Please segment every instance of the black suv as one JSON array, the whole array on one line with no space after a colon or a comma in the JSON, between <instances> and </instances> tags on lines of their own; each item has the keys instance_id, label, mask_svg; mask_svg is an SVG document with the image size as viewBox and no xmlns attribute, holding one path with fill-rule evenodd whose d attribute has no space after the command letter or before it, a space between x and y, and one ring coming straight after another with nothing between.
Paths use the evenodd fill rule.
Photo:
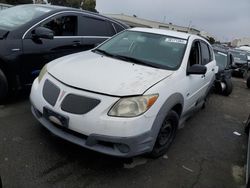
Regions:
<instances>
[{"instance_id":1,"label":"black suv","mask_svg":"<svg viewBox=\"0 0 250 188\"><path fill-rule=\"evenodd\" d=\"M39 72L43 65L57 58L70 54L91 49L117 33L128 28L128 26L115 20L93 13L76 9L64 7L45 5L21 5L0 11L0 100L3 100L6 96L8 92L17 90L26 86L30 85Z\"/></svg>"},{"instance_id":2,"label":"black suv","mask_svg":"<svg viewBox=\"0 0 250 188\"><path fill-rule=\"evenodd\" d=\"M213 48L217 65L219 69L217 75L216 73L215 86L215 90L216 92L226 96L228 96L232 93L233 87L231 79L232 70L233 58L232 54L226 49L225 49L221 47L216 47L214 46Z\"/></svg>"}]
</instances>

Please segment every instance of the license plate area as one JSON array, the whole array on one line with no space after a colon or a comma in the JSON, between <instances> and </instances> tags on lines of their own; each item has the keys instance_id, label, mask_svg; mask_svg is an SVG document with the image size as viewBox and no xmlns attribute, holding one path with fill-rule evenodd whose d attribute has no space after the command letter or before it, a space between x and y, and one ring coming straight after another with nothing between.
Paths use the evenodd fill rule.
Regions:
<instances>
[{"instance_id":1,"label":"license plate area","mask_svg":"<svg viewBox=\"0 0 250 188\"><path fill-rule=\"evenodd\" d=\"M48 109L50 108L44 107L43 110L43 115L46 119L54 124L67 128L68 128L69 118L60 114L57 113L52 110Z\"/></svg>"}]
</instances>

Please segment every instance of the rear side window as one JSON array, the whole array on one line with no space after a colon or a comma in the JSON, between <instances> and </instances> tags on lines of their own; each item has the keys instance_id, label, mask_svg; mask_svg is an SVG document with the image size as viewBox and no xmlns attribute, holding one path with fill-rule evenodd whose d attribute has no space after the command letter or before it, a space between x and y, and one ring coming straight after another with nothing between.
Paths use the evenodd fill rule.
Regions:
<instances>
[{"instance_id":1,"label":"rear side window","mask_svg":"<svg viewBox=\"0 0 250 188\"><path fill-rule=\"evenodd\" d=\"M115 28L117 33L118 33L124 30L124 29L121 25L114 23L113 24Z\"/></svg>"},{"instance_id":2,"label":"rear side window","mask_svg":"<svg viewBox=\"0 0 250 188\"><path fill-rule=\"evenodd\" d=\"M87 36L111 36L115 34L114 28L113 27L111 23L105 20L97 19L99 18L86 17L82 17L81 20L80 35Z\"/></svg>"},{"instance_id":3,"label":"rear side window","mask_svg":"<svg viewBox=\"0 0 250 188\"><path fill-rule=\"evenodd\" d=\"M211 60L210 53L209 49L207 44L203 42L200 43L201 47L202 61L201 63L204 65L208 64L210 61Z\"/></svg>"}]
</instances>

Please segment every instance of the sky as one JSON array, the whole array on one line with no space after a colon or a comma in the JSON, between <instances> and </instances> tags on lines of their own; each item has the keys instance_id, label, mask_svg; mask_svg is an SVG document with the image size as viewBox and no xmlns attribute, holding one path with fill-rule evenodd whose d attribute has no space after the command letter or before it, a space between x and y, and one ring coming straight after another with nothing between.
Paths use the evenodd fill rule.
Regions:
<instances>
[{"instance_id":1,"label":"sky","mask_svg":"<svg viewBox=\"0 0 250 188\"><path fill-rule=\"evenodd\" d=\"M96 9L102 14L117 14L136 15L137 17L156 21L168 23L170 22L174 24L188 27L189 25L197 29L206 31L221 41L232 41L233 39L245 37L250 37L250 0L96 0Z\"/></svg>"}]
</instances>

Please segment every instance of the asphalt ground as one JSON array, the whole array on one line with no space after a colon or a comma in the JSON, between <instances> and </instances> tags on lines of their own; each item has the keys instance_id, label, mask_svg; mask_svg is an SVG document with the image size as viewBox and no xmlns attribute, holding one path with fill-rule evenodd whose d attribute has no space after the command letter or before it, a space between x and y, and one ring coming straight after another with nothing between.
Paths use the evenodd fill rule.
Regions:
<instances>
[{"instance_id":1,"label":"asphalt ground","mask_svg":"<svg viewBox=\"0 0 250 188\"><path fill-rule=\"evenodd\" d=\"M94 187L105 187L109 188L126 187L132 188L145 187L192 188L231 188L244 187L245 181L245 170L247 143L247 137L244 133L244 124L250 112L250 90L246 89L246 85L242 79L233 79L234 89L233 93L228 97L212 94L205 109L200 111L191 118L185 123L185 127L179 130L176 139L166 155L158 159L150 159L144 156L136 157L132 159L125 159L117 158L90 151L65 141L52 135L35 120L32 115L30 109L30 105L27 94L5 105L0 107L0 173L4 188L10 187L25 188L34 187L38 188L49 187Z\"/></svg>"}]
</instances>

